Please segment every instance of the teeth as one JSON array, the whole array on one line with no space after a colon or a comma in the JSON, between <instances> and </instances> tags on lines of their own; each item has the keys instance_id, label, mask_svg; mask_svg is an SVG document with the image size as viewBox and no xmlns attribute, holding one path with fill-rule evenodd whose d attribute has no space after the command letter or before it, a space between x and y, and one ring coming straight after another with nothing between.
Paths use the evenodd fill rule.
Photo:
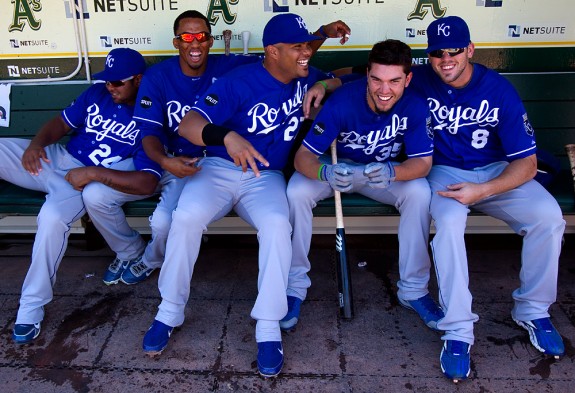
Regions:
<instances>
[{"instance_id":1,"label":"teeth","mask_svg":"<svg viewBox=\"0 0 575 393\"><path fill-rule=\"evenodd\" d=\"M391 96L382 96L378 95L378 99L382 101L389 101L391 98Z\"/></svg>"},{"instance_id":2,"label":"teeth","mask_svg":"<svg viewBox=\"0 0 575 393\"><path fill-rule=\"evenodd\" d=\"M456 67L453 65L445 65L441 67L444 70L450 70Z\"/></svg>"},{"instance_id":3,"label":"teeth","mask_svg":"<svg viewBox=\"0 0 575 393\"><path fill-rule=\"evenodd\" d=\"M299 64L304 66L308 64L309 60L299 60L298 63Z\"/></svg>"}]
</instances>

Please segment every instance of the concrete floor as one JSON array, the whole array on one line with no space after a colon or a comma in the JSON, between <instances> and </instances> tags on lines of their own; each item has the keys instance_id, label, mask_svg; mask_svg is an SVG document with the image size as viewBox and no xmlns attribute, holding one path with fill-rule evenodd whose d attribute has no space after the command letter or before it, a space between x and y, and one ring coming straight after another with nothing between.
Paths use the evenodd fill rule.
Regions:
<instances>
[{"instance_id":1,"label":"concrete floor","mask_svg":"<svg viewBox=\"0 0 575 393\"><path fill-rule=\"evenodd\" d=\"M58 273L54 299L47 307L41 335L34 344L22 346L14 345L11 338L21 287L29 262L32 240L30 236L3 235L0 240L0 391L13 392L363 392L569 392L574 390L575 290L575 237L569 235L561 258L558 301L551 310L554 323L564 338L567 354L559 361L545 357L531 346L527 333L510 320L511 292L518 284L520 239L511 235L475 235L468 238L472 293L474 297L474 311L481 316L475 327L476 343L472 348L471 378L456 385L442 376L439 364L441 335L426 328L414 313L399 306L396 295L397 267L397 239L393 236L349 236L348 243L355 303L355 318L350 321L340 319L336 306L335 256L332 236L315 236L312 246L312 287L302 308L301 321L296 330L284 335L285 366L279 378L264 380L256 374L255 322L248 316L256 295L257 247L255 236L210 236L202 249L194 277L184 325L174 333L167 348L160 357L150 358L141 351L142 338L154 317L159 300L156 271L147 282L130 287L122 284L106 287L99 278L114 256L108 248L88 252L83 237L73 238ZM437 296L435 280L429 285L433 295ZM363 269L357 266L363 261L368 263Z\"/></svg>"}]
</instances>

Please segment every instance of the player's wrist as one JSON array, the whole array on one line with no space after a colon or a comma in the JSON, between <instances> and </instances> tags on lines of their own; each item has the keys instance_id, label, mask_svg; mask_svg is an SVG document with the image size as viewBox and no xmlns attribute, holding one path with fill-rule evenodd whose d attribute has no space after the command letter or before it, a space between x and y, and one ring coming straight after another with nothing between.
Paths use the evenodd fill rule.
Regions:
<instances>
[{"instance_id":1,"label":"player's wrist","mask_svg":"<svg viewBox=\"0 0 575 393\"><path fill-rule=\"evenodd\" d=\"M328 86L326 82L324 81L318 81L314 84L317 85L321 85L323 87L325 92L329 91L328 90Z\"/></svg>"},{"instance_id":2,"label":"player's wrist","mask_svg":"<svg viewBox=\"0 0 575 393\"><path fill-rule=\"evenodd\" d=\"M207 123L204 127L202 131L202 139L205 145L208 146L218 145L223 146L224 144L224 139L232 130L228 128L216 125L212 123Z\"/></svg>"},{"instance_id":3,"label":"player's wrist","mask_svg":"<svg viewBox=\"0 0 575 393\"><path fill-rule=\"evenodd\" d=\"M323 181L327 181L327 165L325 164L321 164L318 170L317 175L318 180Z\"/></svg>"},{"instance_id":4,"label":"player's wrist","mask_svg":"<svg viewBox=\"0 0 575 393\"><path fill-rule=\"evenodd\" d=\"M321 25L320 27L314 35L318 35L319 36L325 40L325 39L329 38L329 36L326 31L324 25Z\"/></svg>"}]
</instances>

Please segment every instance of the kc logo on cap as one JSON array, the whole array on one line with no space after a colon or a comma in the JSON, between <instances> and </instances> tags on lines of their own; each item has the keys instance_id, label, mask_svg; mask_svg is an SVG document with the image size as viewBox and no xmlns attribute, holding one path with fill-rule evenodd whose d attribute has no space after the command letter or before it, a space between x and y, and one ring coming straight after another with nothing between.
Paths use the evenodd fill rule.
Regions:
<instances>
[{"instance_id":1,"label":"kc logo on cap","mask_svg":"<svg viewBox=\"0 0 575 393\"><path fill-rule=\"evenodd\" d=\"M427 30L428 42L427 53L440 49L463 48L467 47L471 41L469 29L465 21L461 18L457 16L449 16L432 21Z\"/></svg>"}]
</instances>

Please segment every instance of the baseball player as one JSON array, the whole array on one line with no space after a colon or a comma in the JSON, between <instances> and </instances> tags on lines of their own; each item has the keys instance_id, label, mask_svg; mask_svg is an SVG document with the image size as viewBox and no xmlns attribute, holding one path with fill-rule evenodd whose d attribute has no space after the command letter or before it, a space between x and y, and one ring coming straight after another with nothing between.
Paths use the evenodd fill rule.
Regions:
<instances>
[{"instance_id":1,"label":"baseball player","mask_svg":"<svg viewBox=\"0 0 575 393\"><path fill-rule=\"evenodd\" d=\"M400 279L398 283L398 298L402 305L418 312L428 327L436 329L437 321L445 315L428 293L430 262L427 246L431 219L428 211L431 194L426 177L432 164L433 140L427 103L423 97L406 88L411 80L411 50L405 43L395 40L387 40L374 45L369 55L367 77L340 87L325 103L295 156L296 172L289 181L287 192L290 210L290 222L293 228L292 245L292 258L287 291L288 313L280 322L281 329L290 330L298 323L300 306L311 283L307 274L311 268L308 256L312 234L312 210L320 200L333 196L335 190L342 192L356 192L383 203L394 205L400 212L401 216L398 230ZM337 140L338 165L328 165L321 155L330 147L333 140ZM408 159L399 163L396 158L403 148Z\"/></svg>"},{"instance_id":2,"label":"baseball player","mask_svg":"<svg viewBox=\"0 0 575 393\"><path fill-rule=\"evenodd\" d=\"M445 317L437 322L437 328L445 332L440 361L443 374L456 381L468 377L470 370L470 346L474 344L473 324L479 318L471 309L472 297L468 287L468 270L464 234L469 207L504 221L518 234L523 236L522 264L519 277L520 285L513 293L515 304L511 314L514 321L528 331L532 344L540 351L548 355L561 356L564 352L564 345L561 337L550 321L548 309L556 299L558 261L565 224L561 211L554 198L537 182L532 180L536 172L536 146L534 132L518 94L507 80L493 71L471 61L474 51L468 27L464 20L455 15L433 21L427 28L429 65L414 68L412 86L416 87L428 98L435 138L434 162L428 178L432 190L431 213L437 232L431 243L440 291L440 303L445 311Z\"/></svg>"},{"instance_id":3,"label":"baseball player","mask_svg":"<svg viewBox=\"0 0 575 393\"><path fill-rule=\"evenodd\" d=\"M210 223L223 217L232 210L258 230L259 247L258 296L250 315L256 320L256 340L258 344L258 370L265 377L278 375L283 365L283 353L279 321L287 312L286 289L291 253L291 230L284 178L282 172L302 119L301 105L305 91L315 82L328 76L308 65L312 52L310 42L321 38L309 33L302 18L293 13L275 15L265 26L263 36L265 55L263 62L239 67L217 80L180 123L179 133L194 144L206 147L206 157L202 162L202 170L186 181L169 232L165 262L159 276L159 285L162 301L155 319L143 340L144 351L153 354L161 352L166 346L173 328L183 323L185 305L188 299L193 268L197 258L202 234Z\"/></svg>"},{"instance_id":4,"label":"baseball player","mask_svg":"<svg viewBox=\"0 0 575 393\"><path fill-rule=\"evenodd\" d=\"M150 242L146 245L137 231L129 227L126 220L115 226L107 225L111 230L99 228L109 244L122 244L135 251L129 257L142 256L131 261L124 261L108 283L116 283L120 280L127 284L135 284L146 279L155 269L161 267L164 260L167 238L172 219L172 215L187 177L193 175L201 168L199 158L204 156L204 147L196 146L178 135L179 123L192 106L217 78L238 66L262 61L261 56L247 56L230 54L226 56L208 54L214 41L208 19L200 12L193 10L188 10L179 15L174 22L174 33L173 44L180 54L151 67L145 74L139 92L134 117L143 135L143 144L147 154L165 170L161 180L161 198L150 220L152 235ZM326 38L342 36L349 32L349 28L342 21L336 21L320 28L315 34L322 38L314 41L313 48L316 51ZM86 201L89 212L94 223L111 219L107 209L98 209ZM121 211L114 215L116 223L123 214Z\"/></svg>"},{"instance_id":5,"label":"baseball player","mask_svg":"<svg viewBox=\"0 0 575 393\"><path fill-rule=\"evenodd\" d=\"M133 108L140 79L145 69L144 59L138 52L125 48L111 50L107 57L105 70L93 77L108 81L91 86L57 117L45 124L32 140L8 138L0 140L0 178L22 187L48 193L38 216L38 230L34 242L30 266L23 285L19 308L12 337L16 343L29 343L38 337L44 315L44 307L52 299L57 270L66 249L71 224L85 213L81 191L98 181L119 193L150 194L155 189L162 169L148 158L142 149L139 133L132 118ZM56 143L70 132L70 139L66 146Z\"/></svg>"}]
</instances>

